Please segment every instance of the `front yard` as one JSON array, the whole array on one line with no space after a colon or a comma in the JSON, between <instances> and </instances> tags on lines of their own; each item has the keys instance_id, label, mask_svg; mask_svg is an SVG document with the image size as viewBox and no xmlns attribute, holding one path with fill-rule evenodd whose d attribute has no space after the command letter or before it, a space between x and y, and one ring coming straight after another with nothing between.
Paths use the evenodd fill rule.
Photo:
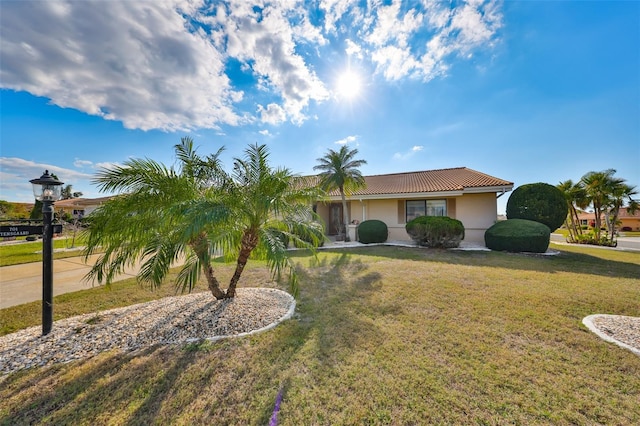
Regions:
<instances>
[{"instance_id":1,"label":"front yard","mask_svg":"<svg viewBox=\"0 0 640 426\"><path fill-rule=\"evenodd\" d=\"M180 346L155 346L134 354L108 352L84 361L15 373L5 378L0 387L0 424L268 424L279 391L284 392L278 419L281 425L327 424L640 424L640 357L598 338L580 323L585 316L599 312L640 317L640 254L578 247L553 246L562 252L557 256L532 256L491 252L469 252L390 247L377 247L319 252L317 260L299 252L301 293L295 317L272 330L252 337ZM115 283L111 291L99 288L57 297L55 303L56 318L122 306L174 293L168 284L158 294L138 288L134 280ZM39 302L0 311L3 332L40 323ZM241 283L245 286L265 286L269 277L266 265L252 261ZM227 277L232 266L220 264Z\"/></svg>"}]
</instances>

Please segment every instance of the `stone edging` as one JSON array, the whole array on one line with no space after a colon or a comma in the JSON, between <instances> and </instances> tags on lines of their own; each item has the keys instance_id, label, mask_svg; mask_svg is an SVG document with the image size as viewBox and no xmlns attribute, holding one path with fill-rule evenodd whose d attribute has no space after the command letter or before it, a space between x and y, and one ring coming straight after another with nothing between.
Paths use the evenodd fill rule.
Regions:
<instances>
[{"instance_id":1,"label":"stone edging","mask_svg":"<svg viewBox=\"0 0 640 426\"><path fill-rule=\"evenodd\" d=\"M630 351L636 355L640 356L640 350L636 348L618 340L603 332L595 326L593 320L598 317L615 317L615 315L598 314L594 314L586 317L581 322L591 331L597 335L597 336L606 341L612 343Z\"/></svg>"},{"instance_id":2,"label":"stone edging","mask_svg":"<svg viewBox=\"0 0 640 426\"><path fill-rule=\"evenodd\" d=\"M290 294L284 291L277 289L272 289L270 290L279 292L287 296L290 300L290 307L286 314L274 322L262 328L237 334L225 335L209 337L202 339L190 339L180 342L174 342L177 344L192 343L204 340L213 342L224 339L231 338L238 338L258 334L274 328L282 322L291 318L295 312L296 304L295 298Z\"/></svg>"}]
</instances>

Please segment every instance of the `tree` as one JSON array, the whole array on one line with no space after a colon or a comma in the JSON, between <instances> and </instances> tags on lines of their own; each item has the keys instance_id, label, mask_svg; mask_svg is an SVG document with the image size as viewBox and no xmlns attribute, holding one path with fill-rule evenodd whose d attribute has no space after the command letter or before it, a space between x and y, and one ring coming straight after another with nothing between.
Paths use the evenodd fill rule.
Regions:
<instances>
[{"instance_id":1,"label":"tree","mask_svg":"<svg viewBox=\"0 0 640 426\"><path fill-rule=\"evenodd\" d=\"M610 232L610 239L613 240L616 234L616 228L618 224L619 212L626 202L628 203L628 210L632 215L639 207L638 202L631 197L638 194L635 187L625 184L623 179L614 185L613 186L611 196L610 208L606 218L608 221L608 228Z\"/></svg>"},{"instance_id":2,"label":"tree","mask_svg":"<svg viewBox=\"0 0 640 426\"><path fill-rule=\"evenodd\" d=\"M567 218L565 223L569 232L569 242L578 242L579 236L583 234L578 215L578 208L583 209L588 205L586 194L580 182L574 183L571 179L558 184L557 187L563 194L567 202L568 212Z\"/></svg>"},{"instance_id":3,"label":"tree","mask_svg":"<svg viewBox=\"0 0 640 426\"><path fill-rule=\"evenodd\" d=\"M612 196L615 187L623 183L624 179L614 178L616 170L611 169L599 172L590 172L584 175L581 179L581 183L584 188L588 200L594 210L595 218L595 227L594 231L596 240L599 241L601 237L601 229L602 225L601 220L604 214L608 212L608 208L612 203Z\"/></svg>"},{"instance_id":4,"label":"tree","mask_svg":"<svg viewBox=\"0 0 640 426\"><path fill-rule=\"evenodd\" d=\"M285 267L289 267L292 288L296 289L295 273L283 242L284 235L304 247L313 247L299 238L315 231L319 225L310 207L315 194L311 189L296 190L293 185L293 175L286 169L273 170L267 163L268 152L264 146L253 146L246 150L246 159L235 159L234 174L226 174L219 159L222 150L203 158L197 154L191 138L184 138L175 147L178 169L168 167L149 159L133 159L111 169L102 169L93 180L102 191L123 193L108 201L86 218L89 224L85 256L104 251L87 276L108 283L128 265L139 261L143 263L137 279L154 287L161 285L171 266L179 258L185 258L175 284L184 291L192 291L202 274L206 278L209 290L216 299L235 297L236 286L249 257L254 252L266 259L275 276ZM226 291L221 288L212 265L212 258L221 253L228 259L237 256L236 269Z\"/></svg>"},{"instance_id":5,"label":"tree","mask_svg":"<svg viewBox=\"0 0 640 426\"><path fill-rule=\"evenodd\" d=\"M565 222L567 216L568 208L564 194L557 187L544 183L539 183L525 184L513 191L507 203L506 212L508 219L522 219L535 221L546 225L552 233Z\"/></svg>"},{"instance_id":6,"label":"tree","mask_svg":"<svg viewBox=\"0 0 640 426\"><path fill-rule=\"evenodd\" d=\"M13 204L9 202L4 200L0 200L0 219L2 219L11 218L13 213L15 209Z\"/></svg>"},{"instance_id":7,"label":"tree","mask_svg":"<svg viewBox=\"0 0 640 426\"><path fill-rule=\"evenodd\" d=\"M346 201L346 196L365 186L365 180L358 168L367 163L365 160L358 160L354 159L358 153L357 149L349 150L347 146L343 145L339 151L329 150L325 156L317 159L320 164L313 168L320 171L320 187L327 192L337 189L340 193L342 202L344 223L342 225L345 235L345 240L350 241L346 227L349 222L349 214Z\"/></svg>"},{"instance_id":8,"label":"tree","mask_svg":"<svg viewBox=\"0 0 640 426\"><path fill-rule=\"evenodd\" d=\"M64 186L61 191L61 199L63 200L67 199L78 198L82 196L84 194L81 192L74 192L71 184L67 184L69 185Z\"/></svg>"}]
</instances>

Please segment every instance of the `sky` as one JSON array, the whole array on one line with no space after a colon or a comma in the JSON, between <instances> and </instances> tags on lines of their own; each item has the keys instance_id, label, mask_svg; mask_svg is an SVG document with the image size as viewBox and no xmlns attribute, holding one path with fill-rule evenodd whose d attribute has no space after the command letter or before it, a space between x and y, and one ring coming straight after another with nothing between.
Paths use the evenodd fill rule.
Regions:
<instances>
[{"instance_id":1,"label":"sky","mask_svg":"<svg viewBox=\"0 0 640 426\"><path fill-rule=\"evenodd\" d=\"M630 184L640 186L640 1L401 1L296 0L266 1L0 1L0 200L34 202L30 181L48 170L88 198L104 196L91 181L98 171L134 158L149 158L170 166L175 164L174 147L185 136L191 136L203 157L225 147L221 158L228 169L250 144L267 144L271 163L302 175L313 174L318 157L345 144L367 162L360 170L366 175L461 167L467 167L520 185L537 182L555 184L570 179L577 182L586 172L613 169ZM498 213L504 213L508 195L498 199Z\"/></svg>"}]
</instances>

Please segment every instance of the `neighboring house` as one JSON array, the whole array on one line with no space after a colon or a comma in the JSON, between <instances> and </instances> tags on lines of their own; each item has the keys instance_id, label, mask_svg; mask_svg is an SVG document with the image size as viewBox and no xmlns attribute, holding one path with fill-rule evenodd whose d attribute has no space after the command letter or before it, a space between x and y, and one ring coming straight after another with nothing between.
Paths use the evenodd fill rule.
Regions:
<instances>
[{"instance_id":1,"label":"neighboring house","mask_svg":"<svg viewBox=\"0 0 640 426\"><path fill-rule=\"evenodd\" d=\"M464 167L458 168L369 176L365 176L366 187L347 197L347 206L352 223L349 226L350 237L354 241L357 224L367 219L376 219L385 222L389 230L389 240L411 240L405 230L406 222L421 215L446 216L460 220L465 228L465 241L480 243L484 244L484 232L497 221L497 198L513 189L513 183ZM325 222L328 235L337 235L343 215L341 197L337 190L329 195L329 200L318 204L315 210Z\"/></svg>"},{"instance_id":2,"label":"neighboring house","mask_svg":"<svg viewBox=\"0 0 640 426\"><path fill-rule=\"evenodd\" d=\"M621 230L629 228L632 231L640 231L640 210L638 210L633 214L630 213L627 208L621 208L619 212L618 223L616 229ZM578 214L578 218L582 226L595 227L595 214L592 212L584 212ZM601 223L603 227L607 225L603 215L601 219Z\"/></svg>"},{"instance_id":3,"label":"neighboring house","mask_svg":"<svg viewBox=\"0 0 640 426\"><path fill-rule=\"evenodd\" d=\"M79 219L89 214L105 202L113 197L109 196L108 197L104 197L92 199L84 198L74 198L57 201L54 206L55 210L58 211L62 210L67 213L68 213L74 217Z\"/></svg>"}]
</instances>

